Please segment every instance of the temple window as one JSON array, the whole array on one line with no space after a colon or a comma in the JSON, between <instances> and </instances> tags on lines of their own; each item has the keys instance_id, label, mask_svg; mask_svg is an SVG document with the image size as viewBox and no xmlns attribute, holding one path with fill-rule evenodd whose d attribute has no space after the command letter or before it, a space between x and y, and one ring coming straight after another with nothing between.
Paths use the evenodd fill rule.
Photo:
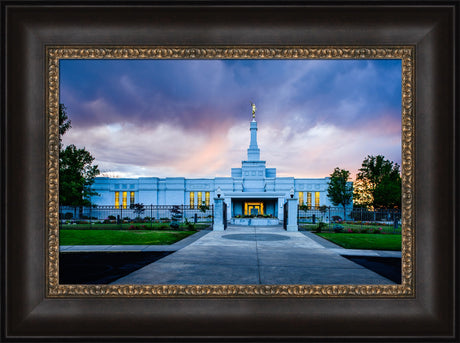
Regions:
<instances>
[{"instance_id":1,"label":"temple window","mask_svg":"<svg viewBox=\"0 0 460 343\"><path fill-rule=\"evenodd\" d=\"M303 192L299 192L299 205L303 205L304 201L304 196Z\"/></svg>"},{"instance_id":2,"label":"temple window","mask_svg":"<svg viewBox=\"0 0 460 343\"><path fill-rule=\"evenodd\" d=\"M210 192L205 192L205 204L206 206L210 206Z\"/></svg>"},{"instance_id":3,"label":"temple window","mask_svg":"<svg viewBox=\"0 0 460 343\"><path fill-rule=\"evenodd\" d=\"M307 208L310 209L311 209L312 203L312 196L311 192L307 192Z\"/></svg>"},{"instance_id":4,"label":"temple window","mask_svg":"<svg viewBox=\"0 0 460 343\"><path fill-rule=\"evenodd\" d=\"M197 192L197 205L200 206L202 205L202 192Z\"/></svg>"},{"instance_id":5,"label":"temple window","mask_svg":"<svg viewBox=\"0 0 460 343\"><path fill-rule=\"evenodd\" d=\"M115 208L117 208L118 209L120 205L119 204L119 193L121 192L116 191L115 194Z\"/></svg>"},{"instance_id":6,"label":"temple window","mask_svg":"<svg viewBox=\"0 0 460 343\"><path fill-rule=\"evenodd\" d=\"M194 206L194 202L195 194L194 192L190 192L190 208L192 208L193 210Z\"/></svg>"},{"instance_id":7,"label":"temple window","mask_svg":"<svg viewBox=\"0 0 460 343\"><path fill-rule=\"evenodd\" d=\"M315 192L315 208L317 208L318 209L320 205L320 192Z\"/></svg>"},{"instance_id":8,"label":"temple window","mask_svg":"<svg viewBox=\"0 0 460 343\"><path fill-rule=\"evenodd\" d=\"M130 205L133 205L135 202L135 192L131 191L130 194Z\"/></svg>"},{"instance_id":9,"label":"temple window","mask_svg":"<svg viewBox=\"0 0 460 343\"><path fill-rule=\"evenodd\" d=\"M125 191L123 192L122 193L122 205L123 209L126 209L127 207L127 192Z\"/></svg>"}]
</instances>

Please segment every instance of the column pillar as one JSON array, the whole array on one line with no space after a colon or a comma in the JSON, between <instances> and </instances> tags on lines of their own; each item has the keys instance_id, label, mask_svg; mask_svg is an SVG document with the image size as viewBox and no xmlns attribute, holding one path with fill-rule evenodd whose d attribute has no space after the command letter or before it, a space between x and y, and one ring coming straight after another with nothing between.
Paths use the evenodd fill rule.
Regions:
<instances>
[{"instance_id":1,"label":"column pillar","mask_svg":"<svg viewBox=\"0 0 460 343\"><path fill-rule=\"evenodd\" d=\"M216 198L218 197L214 198L214 220L213 231L224 231L224 224L223 207L223 203L224 199L222 198Z\"/></svg>"},{"instance_id":2,"label":"column pillar","mask_svg":"<svg viewBox=\"0 0 460 343\"><path fill-rule=\"evenodd\" d=\"M287 199L288 207L288 216L287 221L288 219L286 230L289 231L298 231L297 214L298 199L296 198L289 198Z\"/></svg>"}]
</instances>

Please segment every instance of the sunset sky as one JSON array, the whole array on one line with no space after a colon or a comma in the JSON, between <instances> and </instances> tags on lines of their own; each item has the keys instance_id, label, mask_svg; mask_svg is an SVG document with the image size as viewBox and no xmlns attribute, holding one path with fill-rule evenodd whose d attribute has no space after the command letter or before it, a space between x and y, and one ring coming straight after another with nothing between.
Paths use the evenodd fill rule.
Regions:
<instances>
[{"instance_id":1,"label":"sunset sky","mask_svg":"<svg viewBox=\"0 0 460 343\"><path fill-rule=\"evenodd\" d=\"M137 177L144 176L167 177L181 176L191 178L229 176L231 167L241 167L241 160L245 160L250 138L251 101L257 105L258 141L262 160L267 161L267 167L277 168L277 176L314 177L327 177L336 166L349 170L354 177L365 156L381 154L395 162L401 164L401 60L60 60L60 102L66 106L73 127L63 136L63 145L74 144L90 151L103 175L115 177Z\"/></svg>"}]
</instances>

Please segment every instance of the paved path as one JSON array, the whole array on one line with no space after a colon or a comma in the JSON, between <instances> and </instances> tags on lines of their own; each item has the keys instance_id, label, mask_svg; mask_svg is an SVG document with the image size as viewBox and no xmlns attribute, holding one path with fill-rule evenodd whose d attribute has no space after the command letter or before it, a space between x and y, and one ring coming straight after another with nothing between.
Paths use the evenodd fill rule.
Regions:
<instances>
[{"instance_id":1,"label":"paved path","mask_svg":"<svg viewBox=\"0 0 460 343\"><path fill-rule=\"evenodd\" d=\"M301 232L286 232L280 227L245 227L229 226L226 231L205 233L197 240L172 254L146 266L112 283L115 284L393 284L393 282L341 256L337 250L346 250L337 248L326 247L307 233Z\"/></svg>"}]
</instances>

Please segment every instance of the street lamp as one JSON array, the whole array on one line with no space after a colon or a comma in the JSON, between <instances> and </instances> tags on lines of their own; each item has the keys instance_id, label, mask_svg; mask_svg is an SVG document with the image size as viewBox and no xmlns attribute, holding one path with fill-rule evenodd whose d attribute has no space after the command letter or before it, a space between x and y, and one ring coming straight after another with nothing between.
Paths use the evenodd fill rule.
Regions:
<instances>
[{"instance_id":1,"label":"street lamp","mask_svg":"<svg viewBox=\"0 0 460 343\"><path fill-rule=\"evenodd\" d=\"M217 197L220 198L222 194L222 191L220 187L218 187L216 191Z\"/></svg>"},{"instance_id":2,"label":"street lamp","mask_svg":"<svg viewBox=\"0 0 460 343\"><path fill-rule=\"evenodd\" d=\"M294 196L294 189L295 188L291 187L290 192L290 197L293 198Z\"/></svg>"}]
</instances>

